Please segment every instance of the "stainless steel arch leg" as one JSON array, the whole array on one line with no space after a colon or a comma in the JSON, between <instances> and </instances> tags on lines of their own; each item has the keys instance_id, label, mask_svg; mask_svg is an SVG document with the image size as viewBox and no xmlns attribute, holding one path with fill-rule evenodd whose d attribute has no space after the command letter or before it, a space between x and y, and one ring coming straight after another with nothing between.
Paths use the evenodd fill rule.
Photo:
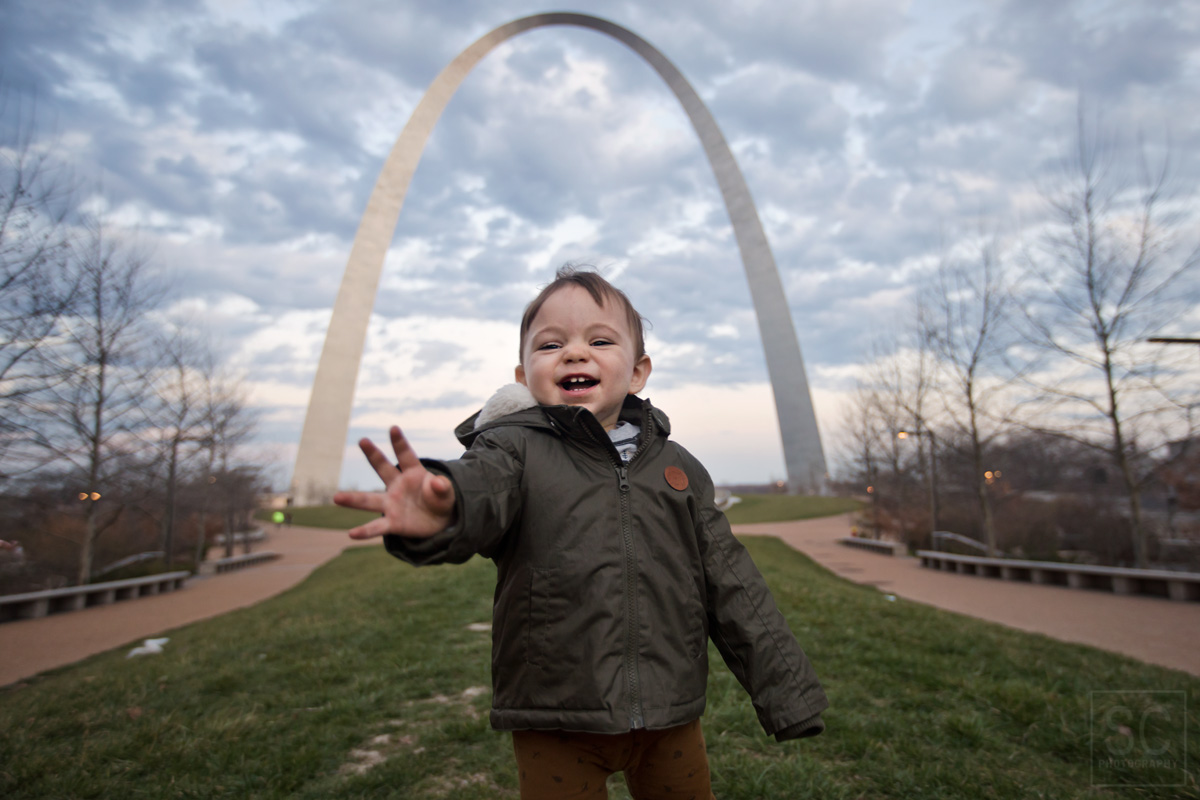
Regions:
<instances>
[{"instance_id":1,"label":"stainless steel arch leg","mask_svg":"<svg viewBox=\"0 0 1200 800\"><path fill-rule=\"evenodd\" d=\"M497 28L468 46L436 77L393 146L375 186L357 232L336 302L315 379L292 478L291 493L296 506L327 502L337 487L366 332L384 259L391 242L403 202L425 144L442 111L470 70L497 45L527 30L554 25L573 25L604 33L628 46L656 70L679 100L699 136L720 187L733 227L753 300L778 414L789 487L794 491L821 491L825 478L825 461L799 344L774 259L745 181L717 124L699 96L675 66L653 46L629 30L598 17L571 13L547 13L521 18Z\"/></svg>"}]
</instances>

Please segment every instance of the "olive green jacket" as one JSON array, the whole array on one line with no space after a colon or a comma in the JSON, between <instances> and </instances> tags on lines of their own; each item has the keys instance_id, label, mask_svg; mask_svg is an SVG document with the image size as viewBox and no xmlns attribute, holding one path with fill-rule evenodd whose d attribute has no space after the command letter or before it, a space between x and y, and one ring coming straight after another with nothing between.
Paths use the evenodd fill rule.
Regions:
<instances>
[{"instance_id":1,"label":"olive green jacket","mask_svg":"<svg viewBox=\"0 0 1200 800\"><path fill-rule=\"evenodd\" d=\"M669 421L647 401L629 396L621 416L642 428L638 450L626 466L593 414L578 406L535 406L474 428L477 413L455 431L468 450L459 460L425 463L453 480L457 521L429 539L385 536L387 551L411 564L462 563L477 553L494 560L498 569L492 632L493 727L503 730L556 729L602 733L671 727L699 718L705 707L709 637L750 695L764 730L782 739L818 734L824 727L818 715L829 705L812 667L783 618L758 570L714 503L714 487L706 471L690 453L668 439Z\"/></svg>"}]
</instances>

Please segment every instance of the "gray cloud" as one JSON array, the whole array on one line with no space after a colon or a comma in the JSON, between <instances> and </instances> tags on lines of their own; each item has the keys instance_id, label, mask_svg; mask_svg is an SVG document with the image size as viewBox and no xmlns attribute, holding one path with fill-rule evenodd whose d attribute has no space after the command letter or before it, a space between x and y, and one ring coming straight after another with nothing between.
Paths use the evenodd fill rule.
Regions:
<instances>
[{"instance_id":1,"label":"gray cloud","mask_svg":"<svg viewBox=\"0 0 1200 800\"><path fill-rule=\"evenodd\" d=\"M1180 184L1194 186L1200 165L1186 158L1200 146L1200 95L1194 87L1200 24L1189 2L1102 5L1088 2L914 3L908 10L887 0L659 4L582 0L577 7L624 24L660 48L704 96L736 154L768 231L810 370L853 362L902 305L942 249L985 228L1020 227L1039 186L1050 182L1073 132L1077 96L1112 127L1123 159L1142 134L1154 159L1173 143ZM292 309L323 310L331 307L356 228L388 149L426 87L455 54L483 33L530 10L517 2L231 5L218 14L202 3L108 2L72 4L56 1L0 6L0 77L13 97L0 122L13 130L13 108L36 104L45 135L127 215L173 269L178 294L196 298L245 297L262 309L262 318L226 321L232 340L246 339ZM590 30L544 29L528 33L490 54L469 76L435 128L410 187L375 307L383 318L426 315L512 321L560 261L587 258L612 271L652 322L665 351L655 370L656 387L697 380L725 383L763 380L765 369L737 247L710 167L674 98L650 68L624 47ZM289 385L312 370L311 354L283 345L255 356L264 375ZM422 375L440 361L472 357L432 338L417 351ZM438 407L456 407L476 398L449 392Z\"/></svg>"},{"instance_id":2,"label":"gray cloud","mask_svg":"<svg viewBox=\"0 0 1200 800\"><path fill-rule=\"evenodd\" d=\"M1118 95L1136 84L1159 84L1181 79L1190 53L1194 51L1198 31L1194 9L1189 3L1173 0L1141 6L1135 14L1121 5L1107 6L1090 2L1039 3L1032 0L1012 0L997 17L989 39L1024 61L1032 75L1071 91L1079 89L1108 96Z\"/></svg>"}]
</instances>

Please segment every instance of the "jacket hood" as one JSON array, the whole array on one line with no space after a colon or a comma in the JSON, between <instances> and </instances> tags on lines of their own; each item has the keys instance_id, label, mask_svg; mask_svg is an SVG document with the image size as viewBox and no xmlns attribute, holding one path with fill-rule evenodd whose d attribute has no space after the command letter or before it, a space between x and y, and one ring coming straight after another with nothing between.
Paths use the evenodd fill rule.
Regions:
<instances>
[{"instance_id":1,"label":"jacket hood","mask_svg":"<svg viewBox=\"0 0 1200 800\"><path fill-rule=\"evenodd\" d=\"M455 435L463 446L469 448L476 437L485 430L504 425L514 425L550 429L558 433L558 426L570 428L578 425L580 415L585 412L591 417L590 410L577 406L560 405L552 406L539 406L526 386L516 383L501 386L484 405L482 409L466 419L455 428ZM653 418L657 431L663 435L670 435L670 424L666 414L651 405L650 401L627 395L619 418L641 426L642 414L648 412Z\"/></svg>"}]
</instances>

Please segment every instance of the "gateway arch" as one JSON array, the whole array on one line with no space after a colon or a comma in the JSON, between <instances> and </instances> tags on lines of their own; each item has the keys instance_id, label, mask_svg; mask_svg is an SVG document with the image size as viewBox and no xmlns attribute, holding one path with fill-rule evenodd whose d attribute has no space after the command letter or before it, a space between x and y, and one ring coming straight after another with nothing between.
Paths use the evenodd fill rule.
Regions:
<instances>
[{"instance_id":1,"label":"gateway arch","mask_svg":"<svg viewBox=\"0 0 1200 800\"><path fill-rule=\"evenodd\" d=\"M317 370L292 477L291 497L296 506L328 502L339 480L360 363L379 278L405 196L428 137L449 100L473 67L496 46L531 29L556 25L578 26L606 34L632 49L658 73L679 100L700 139L717 180L730 218L751 292L778 415L789 487L793 491L819 492L825 481L825 461L799 344L775 262L745 180L717 124L697 93L673 64L651 44L629 30L601 18L577 13L544 13L518 19L492 30L465 49L437 76L413 112L387 158L357 230Z\"/></svg>"}]
</instances>

